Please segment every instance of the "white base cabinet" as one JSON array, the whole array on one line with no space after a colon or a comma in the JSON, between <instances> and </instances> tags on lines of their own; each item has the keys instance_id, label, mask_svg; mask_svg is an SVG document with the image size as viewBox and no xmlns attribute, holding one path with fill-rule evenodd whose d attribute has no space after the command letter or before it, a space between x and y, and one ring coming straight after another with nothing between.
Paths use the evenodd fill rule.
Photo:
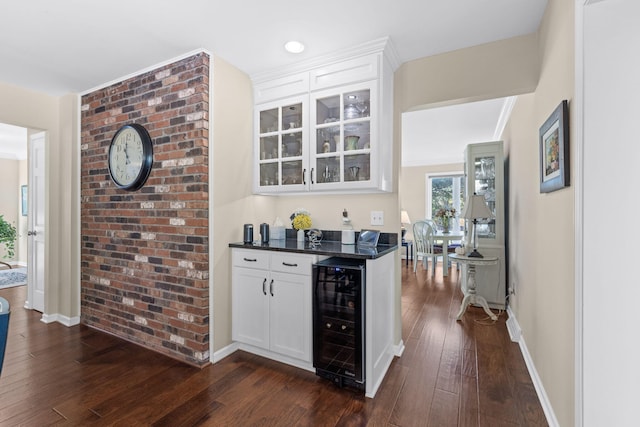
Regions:
<instances>
[{"instance_id":1,"label":"white base cabinet","mask_svg":"<svg viewBox=\"0 0 640 427\"><path fill-rule=\"evenodd\" d=\"M311 267L318 257L310 255L286 254L266 251L233 249L232 305L232 340L249 346L242 349L279 360L278 354L310 365L292 363L310 370L312 359L312 319L311 296L312 292ZM258 352L257 349L265 350L269 353ZM288 359L281 360L290 363Z\"/></svg>"},{"instance_id":2,"label":"white base cabinet","mask_svg":"<svg viewBox=\"0 0 640 427\"><path fill-rule=\"evenodd\" d=\"M313 292L312 275L312 264L328 257L274 251L232 248L233 265L232 274L232 338L242 350L314 372L313 363L312 296ZM382 383L394 356L399 356L402 352L396 354L393 339L395 319L395 251L378 258L366 260L365 319L365 396L373 398Z\"/></svg>"}]
</instances>

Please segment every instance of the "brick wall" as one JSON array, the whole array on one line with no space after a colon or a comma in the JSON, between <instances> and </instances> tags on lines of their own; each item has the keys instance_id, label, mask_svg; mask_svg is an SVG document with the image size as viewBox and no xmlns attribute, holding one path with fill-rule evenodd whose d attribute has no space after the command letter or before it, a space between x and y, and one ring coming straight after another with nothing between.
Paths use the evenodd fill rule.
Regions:
<instances>
[{"instance_id":1,"label":"brick wall","mask_svg":"<svg viewBox=\"0 0 640 427\"><path fill-rule=\"evenodd\" d=\"M203 365L209 361L208 220L208 176L209 56L203 52L82 96L81 119L81 190L82 198L81 221L81 318L83 323L195 365ZM123 124L138 123L145 126L153 140L154 158L153 167L147 183L139 191L131 192L118 189L109 177L107 158L111 138Z\"/></svg>"}]
</instances>

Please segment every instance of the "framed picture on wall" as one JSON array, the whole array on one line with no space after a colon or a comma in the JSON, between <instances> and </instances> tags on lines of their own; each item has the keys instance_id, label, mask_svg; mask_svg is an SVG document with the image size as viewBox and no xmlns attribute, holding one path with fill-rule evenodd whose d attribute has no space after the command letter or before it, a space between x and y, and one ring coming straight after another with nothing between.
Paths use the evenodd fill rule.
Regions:
<instances>
[{"instance_id":1,"label":"framed picture on wall","mask_svg":"<svg viewBox=\"0 0 640 427\"><path fill-rule=\"evenodd\" d=\"M539 132L540 152L540 193L546 193L555 191L570 185L569 178L569 138L568 105L567 100L563 100L541 127Z\"/></svg>"},{"instance_id":2,"label":"framed picture on wall","mask_svg":"<svg viewBox=\"0 0 640 427\"><path fill-rule=\"evenodd\" d=\"M21 188L21 215L26 217L28 212L27 208L28 192L27 185L22 185Z\"/></svg>"}]
</instances>

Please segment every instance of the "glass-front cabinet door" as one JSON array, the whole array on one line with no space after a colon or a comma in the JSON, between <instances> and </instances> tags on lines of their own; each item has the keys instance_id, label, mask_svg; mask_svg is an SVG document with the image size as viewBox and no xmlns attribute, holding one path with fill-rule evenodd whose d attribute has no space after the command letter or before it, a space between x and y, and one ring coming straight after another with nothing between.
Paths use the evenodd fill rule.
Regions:
<instances>
[{"instance_id":1,"label":"glass-front cabinet door","mask_svg":"<svg viewBox=\"0 0 640 427\"><path fill-rule=\"evenodd\" d=\"M257 188L262 192L304 191L307 187L307 153L308 137L305 129L307 109L307 102L306 97L296 98L258 106L255 113L257 126L256 133L257 147L255 152L257 172L254 176L258 178Z\"/></svg>"},{"instance_id":2,"label":"glass-front cabinet door","mask_svg":"<svg viewBox=\"0 0 640 427\"><path fill-rule=\"evenodd\" d=\"M324 91L311 93L311 149L310 156L311 178L310 185L312 189L333 189L363 188L371 186L373 157L372 144L375 139L375 106L376 96L375 87L368 84L362 84Z\"/></svg>"},{"instance_id":3,"label":"glass-front cabinet door","mask_svg":"<svg viewBox=\"0 0 640 427\"><path fill-rule=\"evenodd\" d=\"M474 191L477 195L483 195L487 204L494 218L478 220L477 231L478 238L487 239L496 239L496 233L496 157L493 155L480 155L474 157L473 163Z\"/></svg>"},{"instance_id":4,"label":"glass-front cabinet door","mask_svg":"<svg viewBox=\"0 0 640 427\"><path fill-rule=\"evenodd\" d=\"M502 142L490 142L490 143L468 144L465 159L468 178L468 188L471 193L484 196L485 201L492 214L492 219L479 219L476 228L477 236L480 244L497 245L504 245L504 158Z\"/></svg>"}]
</instances>

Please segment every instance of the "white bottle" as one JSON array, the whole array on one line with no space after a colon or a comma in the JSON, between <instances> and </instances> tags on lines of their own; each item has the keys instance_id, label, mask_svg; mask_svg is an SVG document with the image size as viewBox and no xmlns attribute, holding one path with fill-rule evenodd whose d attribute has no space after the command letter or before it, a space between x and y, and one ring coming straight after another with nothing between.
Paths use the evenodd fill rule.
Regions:
<instances>
[{"instance_id":1,"label":"white bottle","mask_svg":"<svg viewBox=\"0 0 640 427\"><path fill-rule=\"evenodd\" d=\"M355 244L355 232L351 223L351 221L348 216L348 212L344 208L342 222L343 220L341 243L347 245L351 245Z\"/></svg>"}]
</instances>

